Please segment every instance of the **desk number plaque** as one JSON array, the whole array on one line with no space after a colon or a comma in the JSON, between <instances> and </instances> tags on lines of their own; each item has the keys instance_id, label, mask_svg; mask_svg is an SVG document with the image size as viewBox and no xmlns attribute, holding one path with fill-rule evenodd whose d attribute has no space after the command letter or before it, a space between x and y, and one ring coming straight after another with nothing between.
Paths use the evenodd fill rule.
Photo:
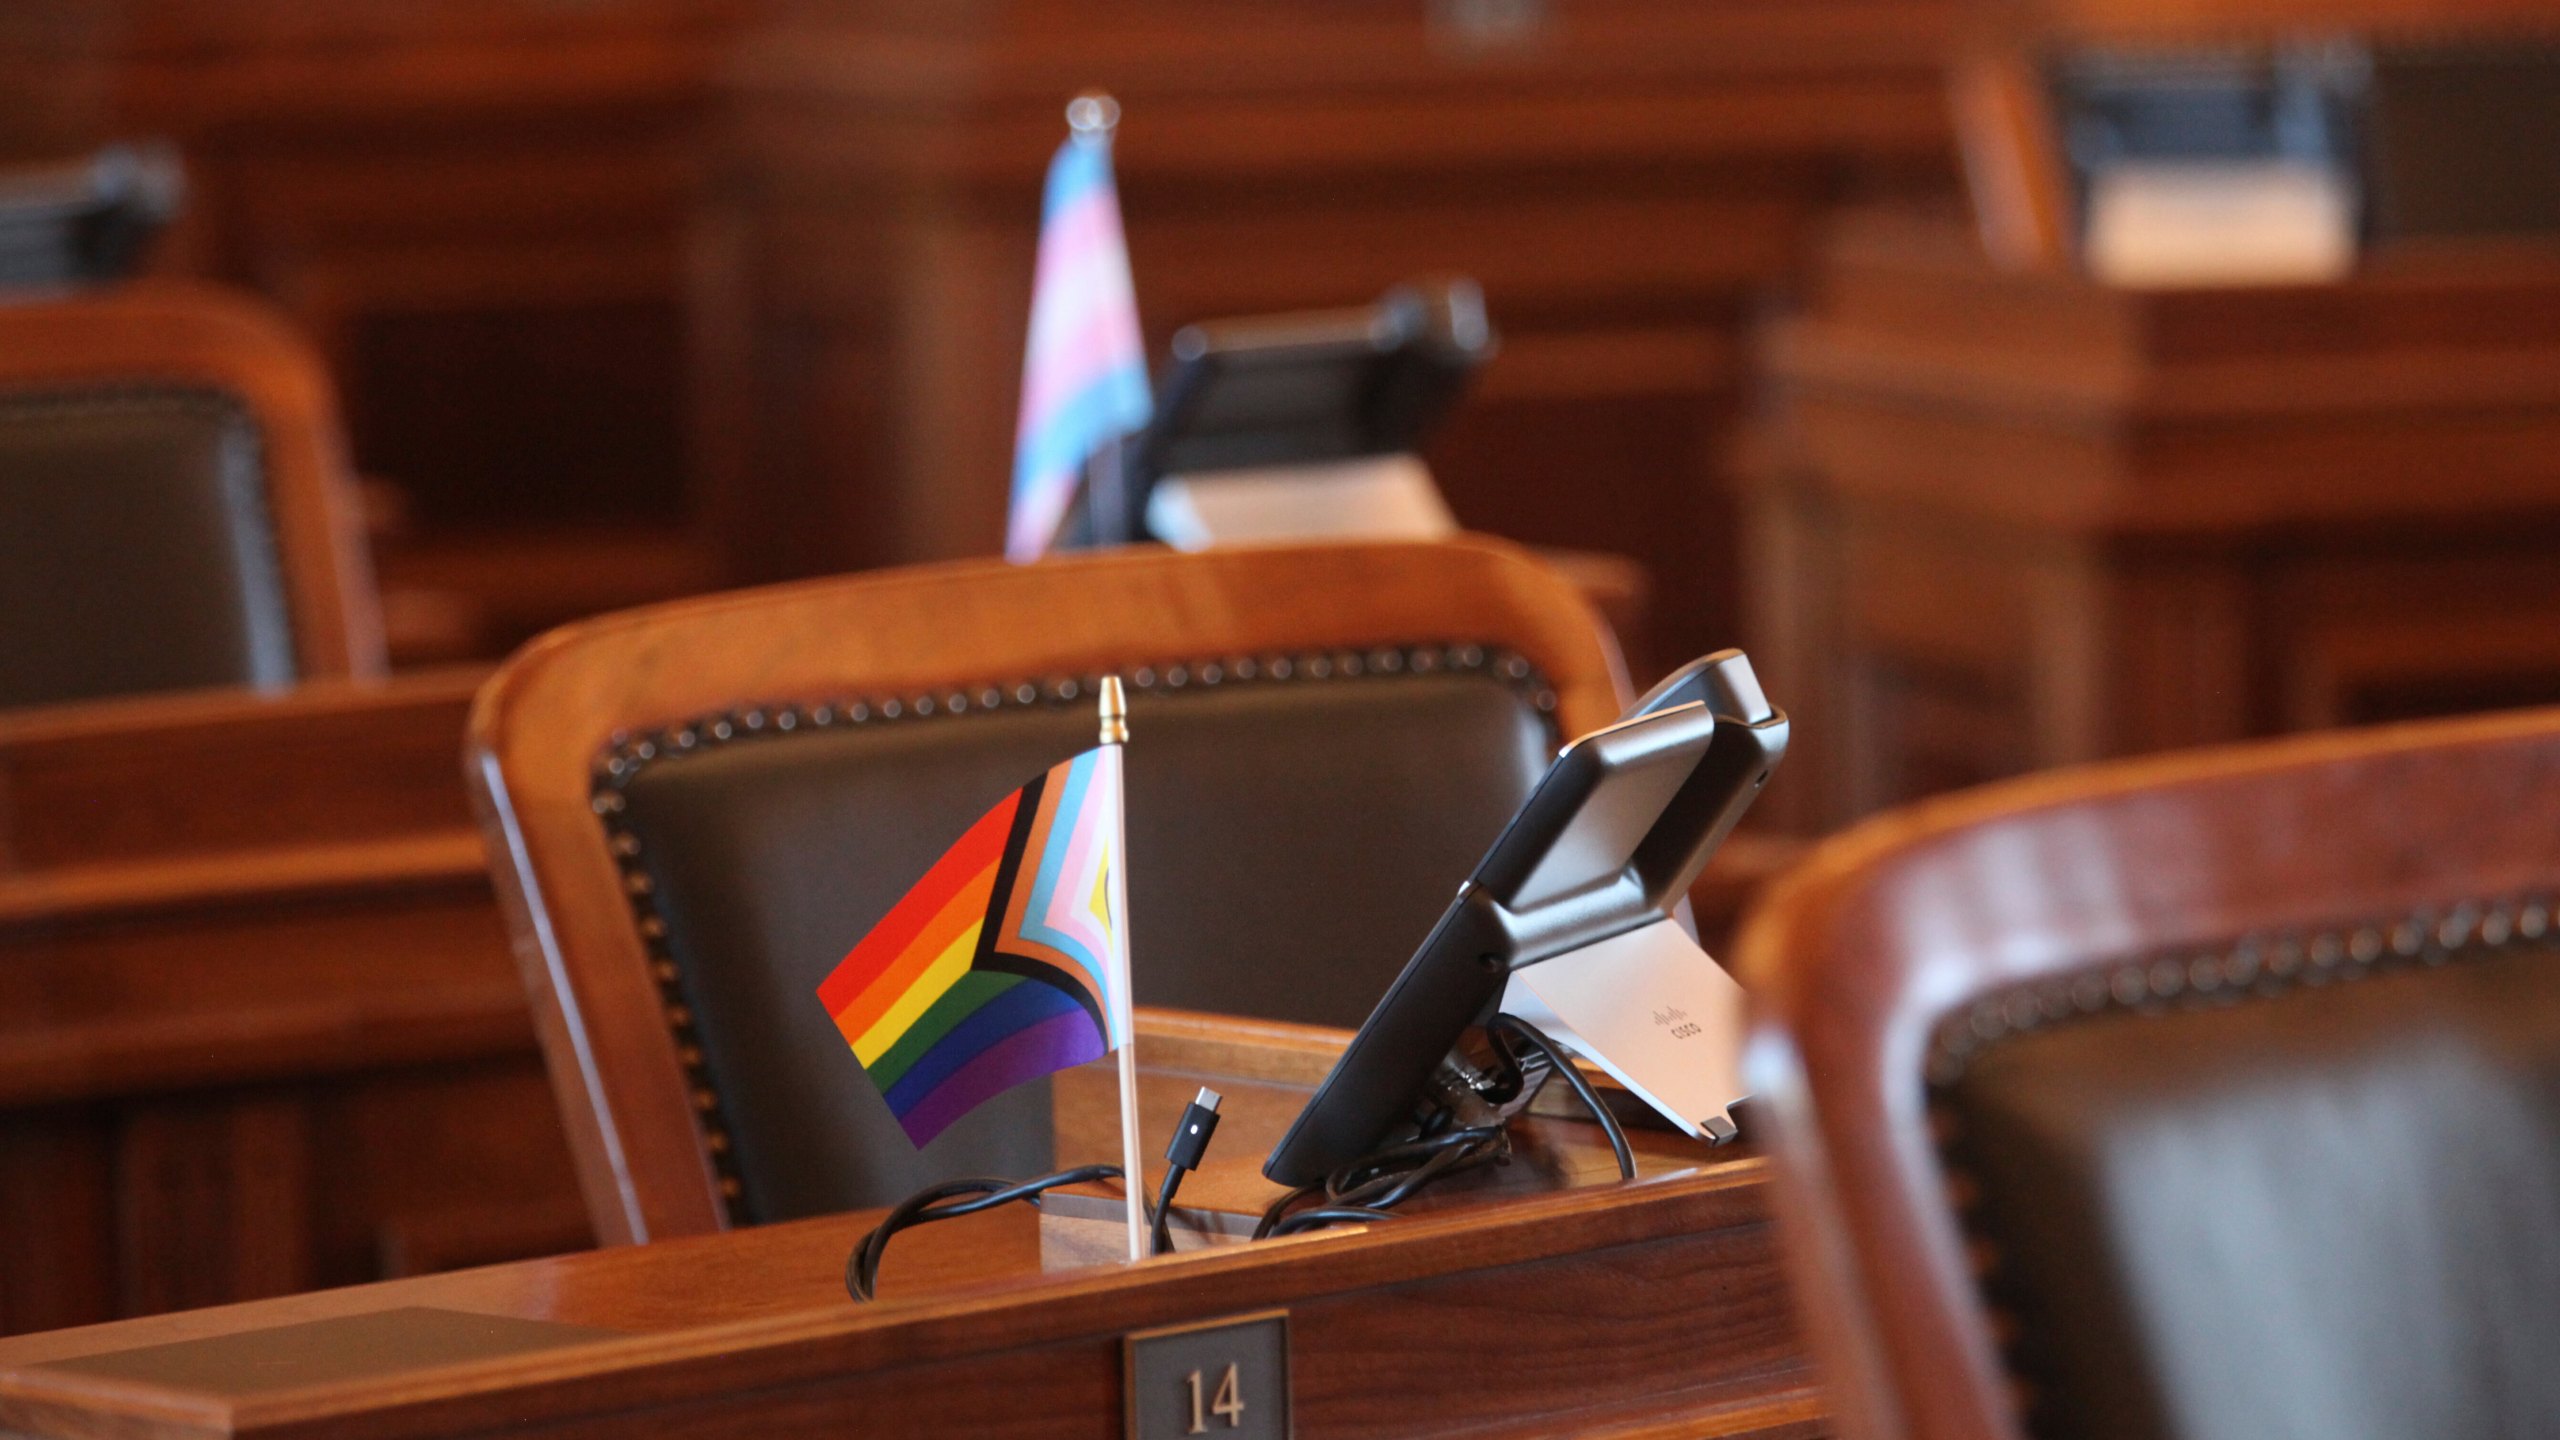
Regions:
<instances>
[{"instance_id":1,"label":"desk number plaque","mask_svg":"<svg viewBox=\"0 0 2560 1440\"><path fill-rule=\"evenodd\" d=\"M1213 1437L1217 1440L1287 1440L1291 1436L1287 1312L1277 1310L1206 1322L1130 1333L1124 1343L1126 1433L1130 1440L1184 1440L1188 1437Z\"/></svg>"}]
</instances>

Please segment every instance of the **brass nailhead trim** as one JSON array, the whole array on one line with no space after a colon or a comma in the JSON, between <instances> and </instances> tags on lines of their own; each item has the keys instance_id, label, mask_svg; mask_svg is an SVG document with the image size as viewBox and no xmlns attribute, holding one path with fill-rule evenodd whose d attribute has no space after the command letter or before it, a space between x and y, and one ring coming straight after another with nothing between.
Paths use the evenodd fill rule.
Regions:
<instances>
[{"instance_id":1,"label":"brass nailhead trim","mask_svg":"<svg viewBox=\"0 0 2560 1440\"><path fill-rule=\"evenodd\" d=\"M1989 1044L2063 1020L2114 1010L2149 1012L2224 1003L2410 964L2439 965L2458 955L2499 947L2517 938L2535 942L2553 933L2555 906L2553 898L2539 893L2421 911L2399 919L2322 929L2260 933L2216 946L2124 958L2074 975L2050 977L1991 992L1940 1023L1934 1036L1927 1078L1934 1089L1954 1084L1972 1057Z\"/></svg>"}]
</instances>

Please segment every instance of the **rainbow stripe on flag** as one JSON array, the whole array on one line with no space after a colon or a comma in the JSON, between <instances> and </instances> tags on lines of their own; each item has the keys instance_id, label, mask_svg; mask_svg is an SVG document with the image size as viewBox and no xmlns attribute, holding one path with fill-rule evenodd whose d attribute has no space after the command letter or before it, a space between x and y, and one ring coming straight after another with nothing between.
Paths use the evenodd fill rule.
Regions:
<instances>
[{"instance_id":1,"label":"rainbow stripe on flag","mask_svg":"<svg viewBox=\"0 0 2560 1440\"><path fill-rule=\"evenodd\" d=\"M1034 560L1053 543L1074 499L1082 468L1104 444L1144 427L1152 414L1152 401L1107 132L1073 135L1058 151L1048 171L1020 405L1006 553L1014 561Z\"/></svg>"},{"instance_id":2,"label":"rainbow stripe on flag","mask_svg":"<svg viewBox=\"0 0 2560 1440\"><path fill-rule=\"evenodd\" d=\"M1128 1039L1126 928L1120 879L1122 823L1121 748L1110 744L1073 757L1003 799L974 825L849 953L818 989L819 999L913 1142L921 1148L976 1105L1015 1085L1098 1058Z\"/></svg>"}]
</instances>

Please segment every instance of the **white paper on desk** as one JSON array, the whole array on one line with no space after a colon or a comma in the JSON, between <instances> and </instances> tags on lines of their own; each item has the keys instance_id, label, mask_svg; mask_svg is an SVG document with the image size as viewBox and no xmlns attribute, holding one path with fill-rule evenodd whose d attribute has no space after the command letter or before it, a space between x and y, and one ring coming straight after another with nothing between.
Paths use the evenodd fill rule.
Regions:
<instances>
[{"instance_id":1,"label":"white paper on desk","mask_svg":"<svg viewBox=\"0 0 2560 1440\"><path fill-rule=\"evenodd\" d=\"M1704 1138L1706 1121L1725 1115L1731 1104L1747 1095L1739 1074L1743 990L1671 917L1653 924L1513 972L1508 983L1502 1008L1540 1028L1581 1057L1598 1066L1688 1134Z\"/></svg>"},{"instance_id":2,"label":"white paper on desk","mask_svg":"<svg viewBox=\"0 0 2560 1440\"><path fill-rule=\"evenodd\" d=\"M2117 163L2091 177L2084 248L2090 273L2105 283L2132 288L2305 284L2335 281L2352 271L2357 257L2357 195L2353 183L2331 166L2282 161Z\"/></svg>"},{"instance_id":3,"label":"white paper on desk","mask_svg":"<svg viewBox=\"0 0 2560 1440\"><path fill-rule=\"evenodd\" d=\"M1177 549L1196 550L1227 544L1333 539L1440 539L1456 533L1456 522L1421 459L1406 453L1310 464L1265 467L1165 477L1152 489L1146 514L1151 531Z\"/></svg>"}]
</instances>

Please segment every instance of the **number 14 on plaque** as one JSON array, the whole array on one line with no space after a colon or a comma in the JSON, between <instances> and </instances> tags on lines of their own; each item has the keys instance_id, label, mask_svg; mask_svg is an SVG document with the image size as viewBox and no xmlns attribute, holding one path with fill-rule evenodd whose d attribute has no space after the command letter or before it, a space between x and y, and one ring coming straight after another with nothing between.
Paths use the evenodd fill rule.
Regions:
<instances>
[{"instance_id":1,"label":"number 14 on plaque","mask_svg":"<svg viewBox=\"0 0 2560 1440\"><path fill-rule=\"evenodd\" d=\"M1286 1313L1277 1311L1130 1334L1124 1342L1126 1433L1132 1440L1171 1440L1207 1436L1228 1440L1287 1440L1291 1433Z\"/></svg>"},{"instance_id":2,"label":"number 14 on plaque","mask_svg":"<svg viewBox=\"0 0 2560 1440\"><path fill-rule=\"evenodd\" d=\"M1222 1418L1229 1429L1240 1428L1245 1409L1239 1382L1240 1362L1229 1362L1217 1383L1214 1397L1209 1399L1204 1410L1204 1392L1203 1371L1194 1369L1186 1377L1190 1403L1190 1423L1185 1435L1200 1435L1209 1433L1208 1421L1211 1416Z\"/></svg>"}]
</instances>

